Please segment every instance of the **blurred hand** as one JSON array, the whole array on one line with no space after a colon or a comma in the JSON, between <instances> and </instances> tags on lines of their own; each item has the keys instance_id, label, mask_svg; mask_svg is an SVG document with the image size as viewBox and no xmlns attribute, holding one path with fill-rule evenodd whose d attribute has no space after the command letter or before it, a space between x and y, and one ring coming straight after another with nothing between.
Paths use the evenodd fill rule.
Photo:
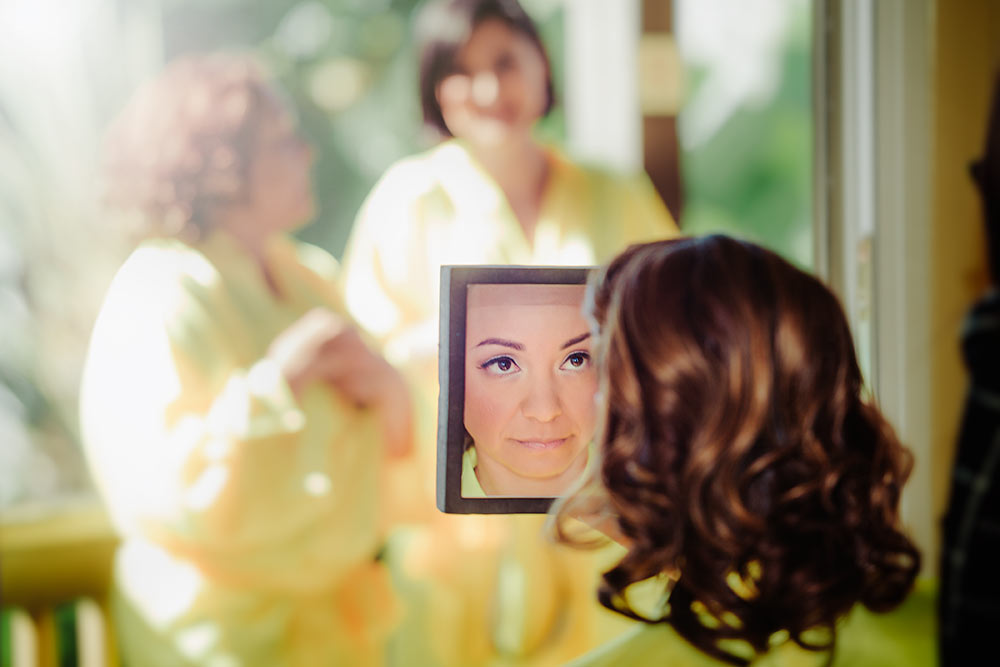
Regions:
<instances>
[{"instance_id":1,"label":"blurred hand","mask_svg":"<svg viewBox=\"0 0 1000 667\"><path fill-rule=\"evenodd\" d=\"M308 312L275 337L269 348L267 356L276 363L296 396L300 395L303 388L311 382L323 379L330 371L331 360L329 350L336 347L336 340L343 335L349 327L347 321L328 310L317 308Z\"/></svg>"},{"instance_id":2,"label":"blurred hand","mask_svg":"<svg viewBox=\"0 0 1000 667\"><path fill-rule=\"evenodd\" d=\"M390 453L400 455L409 450L410 408L409 390L399 372L365 344L358 331L350 321L324 308L315 308L304 315L278 335L269 346L268 357L276 362L294 394L298 397L305 386L314 381L326 382L348 400L361 407L371 407L379 410Z\"/></svg>"},{"instance_id":3,"label":"blurred hand","mask_svg":"<svg viewBox=\"0 0 1000 667\"><path fill-rule=\"evenodd\" d=\"M268 356L276 361L294 393L299 395L304 386L313 381L325 381L358 406L367 406L377 401L381 390L394 371L389 364L367 347L356 328L346 319L325 308L316 308L308 312L277 336L270 346Z\"/></svg>"}]
</instances>

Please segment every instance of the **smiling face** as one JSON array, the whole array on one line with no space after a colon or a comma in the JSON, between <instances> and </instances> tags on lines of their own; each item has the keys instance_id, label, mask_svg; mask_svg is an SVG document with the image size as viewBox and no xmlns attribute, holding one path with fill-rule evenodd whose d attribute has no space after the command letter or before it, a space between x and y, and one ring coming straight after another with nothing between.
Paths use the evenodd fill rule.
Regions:
<instances>
[{"instance_id":1,"label":"smiling face","mask_svg":"<svg viewBox=\"0 0 1000 667\"><path fill-rule=\"evenodd\" d=\"M588 446L595 427L596 374L591 361L591 343L588 325L580 309L585 289L582 285L471 285L468 290L466 333L465 398L464 424L476 447L477 462L476 473L486 495L559 496L586 466Z\"/></svg>"},{"instance_id":2,"label":"smiling face","mask_svg":"<svg viewBox=\"0 0 1000 667\"><path fill-rule=\"evenodd\" d=\"M544 56L533 42L498 19L488 19L478 25L455 57L453 72L442 79L437 88L437 97L443 119L453 135L481 148L494 146L518 136L529 136L534 123L544 114L548 100L547 83L548 72Z\"/></svg>"}]
</instances>

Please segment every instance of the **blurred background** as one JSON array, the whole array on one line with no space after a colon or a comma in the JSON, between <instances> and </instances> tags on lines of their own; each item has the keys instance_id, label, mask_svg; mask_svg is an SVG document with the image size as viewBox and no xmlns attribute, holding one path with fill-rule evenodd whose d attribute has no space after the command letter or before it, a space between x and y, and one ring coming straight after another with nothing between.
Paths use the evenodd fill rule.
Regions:
<instances>
[{"instance_id":1,"label":"blurred background","mask_svg":"<svg viewBox=\"0 0 1000 667\"><path fill-rule=\"evenodd\" d=\"M123 234L101 216L96 173L102 131L137 85L178 54L226 48L254 51L266 62L291 98L305 136L316 148L315 182L319 196L319 216L299 235L340 257L358 207L378 177L394 161L429 145L421 132L411 31L412 0L3 0L0 11L0 309L4 321L0 363L0 508L5 514L85 501L92 494L76 435L76 392L84 349L102 293L126 250ZM807 0L757 0L740 3L700 0L648 3L525 0L553 56L559 105L539 129L546 139L589 161L629 170L649 163L655 184L665 188L668 145L642 145L643 126L676 117L684 211L673 210L686 232L726 231L764 242L803 266L811 265L811 8ZM626 94L609 97L601 81Z\"/></svg>"},{"instance_id":2,"label":"blurred background","mask_svg":"<svg viewBox=\"0 0 1000 667\"><path fill-rule=\"evenodd\" d=\"M687 234L724 231L762 243L828 280L845 301L870 389L916 456L915 472L904 499L904 516L925 553L925 571L932 574L966 377L958 351L959 322L987 283L981 217L966 166L982 149L993 73L1000 64L1000 2L986 0L521 0L539 24L553 60L558 105L539 131L575 158L619 169L645 169ZM388 164L427 145L420 124L411 30L415 0L0 0L0 566L7 599L34 601L103 589L114 539L90 483L78 442L76 400L84 349L104 291L128 249L122 232L101 214L96 177L102 131L130 94L167 61L184 52L231 48L256 52L281 82L298 114L303 133L316 149L317 220L299 234L339 257L360 203Z\"/></svg>"}]
</instances>

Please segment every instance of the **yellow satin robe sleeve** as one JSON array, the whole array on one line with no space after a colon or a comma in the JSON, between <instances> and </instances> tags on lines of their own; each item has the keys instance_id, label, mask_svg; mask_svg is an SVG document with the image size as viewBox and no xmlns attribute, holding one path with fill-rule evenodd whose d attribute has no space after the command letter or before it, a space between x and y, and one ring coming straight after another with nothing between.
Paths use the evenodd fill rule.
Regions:
<instances>
[{"instance_id":1,"label":"yellow satin robe sleeve","mask_svg":"<svg viewBox=\"0 0 1000 667\"><path fill-rule=\"evenodd\" d=\"M81 428L94 478L124 539L116 567L117 584L131 616L121 620L123 647L135 664L181 664L218 659L234 665L306 665L317 656L349 656L362 664L379 661L380 650L373 638L383 636L393 607L385 578L373 561L381 539L377 533L378 480L381 446L373 417L349 405L323 384L311 385L297 400L265 352L273 337L314 306L344 311L337 290L325 274L334 261L319 250L279 238L269 247L268 262L283 297L277 299L233 240L219 233L194 247L172 240L147 241L126 261L110 286L93 332L81 390ZM360 582L369 587L366 603L346 609Z\"/></svg>"}]
</instances>

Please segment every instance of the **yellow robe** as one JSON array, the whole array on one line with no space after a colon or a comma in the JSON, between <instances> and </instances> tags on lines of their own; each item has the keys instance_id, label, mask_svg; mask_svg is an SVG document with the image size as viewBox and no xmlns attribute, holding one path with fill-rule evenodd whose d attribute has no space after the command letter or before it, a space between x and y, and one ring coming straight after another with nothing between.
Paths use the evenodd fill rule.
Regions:
<instances>
[{"instance_id":1,"label":"yellow robe","mask_svg":"<svg viewBox=\"0 0 1000 667\"><path fill-rule=\"evenodd\" d=\"M837 638L832 667L935 667L938 663L936 614L935 610L936 582L923 579L900 607L887 613L873 613L859 604L837 624ZM728 664L707 655L688 643L670 626L659 624L641 626L612 642L572 662L570 667L617 667L621 665L669 665L677 667L721 667ZM789 641L778 644L754 663L754 667L822 667L830 664L828 653L808 651Z\"/></svg>"},{"instance_id":2,"label":"yellow robe","mask_svg":"<svg viewBox=\"0 0 1000 667\"><path fill-rule=\"evenodd\" d=\"M477 477L475 470L477 463L477 456L474 444L468 448L463 454L462 464L461 491L462 496L468 498L485 498L486 494L481 485Z\"/></svg>"},{"instance_id":3,"label":"yellow robe","mask_svg":"<svg viewBox=\"0 0 1000 667\"><path fill-rule=\"evenodd\" d=\"M349 241L344 262L345 297L352 316L383 343L385 356L406 371L420 403L417 461L391 471L393 498L388 499L398 520L409 524L390 541L390 562L408 609L401 629L390 646L394 665L559 664L622 632L629 624L596 603L595 591L600 572L614 564L622 552L614 547L596 554L553 545L542 536L543 516L447 516L436 511L434 489L440 265L450 264L594 265L607 261L628 244L676 235L677 228L646 176L626 177L580 166L553 149L547 149L550 172L533 239L526 238L502 191L459 141L451 140L425 153L402 160L387 171L364 203Z\"/></svg>"},{"instance_id":4,"label":"yellow robe","mask_svg":"<svg viewBox=\"0 0 1000 667\"><path fill-rule=\"evenodd\" d=\"M283 298L275 298L257 267L232 239L219 231L195 246L167 239L144 242L125 262L110 285L93 332L81 389L81 426L90 467L123 539L116 561L116 625L124 657L133 665L251 665L383 664L382 649L395 609L386 569L374 560L381 545L377 509L381 449L374 419L319 383L307 387L297 401L274 364L263 357L272 338L311 308L319 306L345 312L334 281L336 262L320 249L279 237L270 244L266 258Z\"/></svg>"}]
</instances>

